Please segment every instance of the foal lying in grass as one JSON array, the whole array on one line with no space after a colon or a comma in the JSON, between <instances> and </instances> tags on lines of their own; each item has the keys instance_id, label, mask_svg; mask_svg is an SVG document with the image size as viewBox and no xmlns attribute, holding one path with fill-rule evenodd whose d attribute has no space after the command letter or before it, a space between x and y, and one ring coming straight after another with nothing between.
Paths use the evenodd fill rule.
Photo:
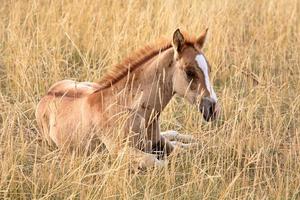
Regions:
<instances>
[{"instance_id":1,"label":"foal lying in grass","mask_svg":"<svg viewBox=\"0 0 300 200\"><path fill-rule=\"evenodd\" d=\"M197 107L207 121L213 120L218 116L219 108L216 95L209 80L210 67L201 50L205 41L207 30L197 38L190 37L182 34L178 28L174 33L172 42L162 41L154 45L145 47L121 63L111 68L98 83L86 82L76 82L69 80L59 81L53 85L39 103L36 110L36 118L45 138L49 141L53 141L59 148L88 148L93 145L95 138L103 143L111 153L120 153L126 148L133 162L139 167L147 167L161 165L163 161L159 160L153 151L161 151L168 155L177 147L188 147L193 140L191 136L179 134L175 131L160 132L159 119L161 113L174 95L176 94L186 99Z\"/></svg>"}]
</instances>

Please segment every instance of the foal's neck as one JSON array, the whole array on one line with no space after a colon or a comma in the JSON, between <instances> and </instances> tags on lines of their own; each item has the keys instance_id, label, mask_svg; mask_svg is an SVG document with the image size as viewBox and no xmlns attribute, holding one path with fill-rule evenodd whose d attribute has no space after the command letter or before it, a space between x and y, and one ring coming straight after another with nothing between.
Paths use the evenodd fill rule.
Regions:
<instances>
[{"instance_id":1,"label":"foal's neck","mask_svg":"<svg viewBox=\"0 0 300 200\"><path fill-rule=\"evenodd\" d=\"M108 88L95 93L89 99L90 106L97 106L102 112L108 109L110 110L112 105L117 105L121 108L128 108L136 111L143 115L146 120L151 118L154 116L159 116L160 112L165 108L173 96L173 86L172 81L174 70L174 52L172 48L170 48L153 57L144 63L126 76L120 81L112 85Z\"/></svg>"},{"instance_id":2,"label":"foal's neck","mask_svg":"<svg viewBox=\"0 0 300 200\"><path fill-rule=\"evenodd\" d=\"M140 66L132 73L128 75L127 80L121 81L116 88L124 88L124 85L134 85L131 88L129 93L134 94L134 97L132 103L135 107L137 109L145 115L150 115L154 112L159 115L159 114L166 106L169 102L173 96L173 88L172 79L174 71L174 52L172 48L166 50L155 56ZM127 93L126 97L126 101L131 97Z\"/></svg>"},{"instance_id":3,"label":"foal's neck","mask_svg":"<svg viewBox=\"0 0 300 200\"><path fill-rule=\"evenodd\" d=\"M171 48L158 55L153 58L152 63L151 61L147 67L147 63L142 67L146 68L146 73L142 73L142 79L149 80L144 85L144 90L145 96L148 101L148 109L153 110L159 113L164 109L169 102L173 96L173 85L172 81L174 70L174 52L172 48Z\"/></svg>"}]
</instances>

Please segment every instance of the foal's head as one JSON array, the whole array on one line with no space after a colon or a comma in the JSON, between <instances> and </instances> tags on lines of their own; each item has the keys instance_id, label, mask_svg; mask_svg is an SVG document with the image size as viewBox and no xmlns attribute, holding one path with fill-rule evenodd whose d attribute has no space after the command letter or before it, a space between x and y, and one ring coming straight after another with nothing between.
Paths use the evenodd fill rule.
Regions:
<instances>
[{"instance_id":1,"label":"foal's head","mask_svg":"<svg viewBox=\"0 0 300 200\"><path fill-rule=\"evenodd\" d=\"M187 99L191 103L197 105L199 110L201 111L205 120L207 121L216 119L219 113L219 107L217 103L217 98L212 86L209 78L210 70L210 66L207 61L202 51L202 48L205 41L207 30L200 35L193 43L186 43L184 37L178 28L173 35L173 44L175 60L175 71L173 77L173 90L179 95Z\"/></svg>"}]
</instances>

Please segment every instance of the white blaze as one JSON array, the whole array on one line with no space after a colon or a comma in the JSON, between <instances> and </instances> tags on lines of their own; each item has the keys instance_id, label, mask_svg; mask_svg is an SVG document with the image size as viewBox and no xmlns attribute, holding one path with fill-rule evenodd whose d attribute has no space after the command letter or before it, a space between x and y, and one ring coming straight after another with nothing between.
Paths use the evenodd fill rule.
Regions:
<instances>
[{"instance_id":1,"label":"white blaze","mask_svg":"<svg viewBox=\"0 0 300 200\"><path fill-rule=\"evenodd\" d=\"M206 87L210 94L210 97L216 101L217 103L217 97L211 84L210 83L208 72L208 66L205 58L202 54L198 54L195 59L199 67L202 71L204 75L205 83Z\"/></svg>"}]
</instances>

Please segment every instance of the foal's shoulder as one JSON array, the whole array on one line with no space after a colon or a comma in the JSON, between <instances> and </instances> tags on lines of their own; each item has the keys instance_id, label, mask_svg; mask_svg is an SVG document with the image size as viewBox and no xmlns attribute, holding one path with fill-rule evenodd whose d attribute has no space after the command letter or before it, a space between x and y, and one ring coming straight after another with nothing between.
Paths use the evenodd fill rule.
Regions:
<instances>
[{"instance_id":1,"label":"foal's shoulder","mask_svg":"<svg viewBox=\"0 0 300 200\"><path fill-rule=\"evenodd\" d=\"M96 83L92 82L78 82L71 80L64 80L57 82L50 87L47 94L50 95L57 97L65 97L80 98L88 95L91 94L101 87L100 86L100 85Z\"/></svg>"}]
</instances>

